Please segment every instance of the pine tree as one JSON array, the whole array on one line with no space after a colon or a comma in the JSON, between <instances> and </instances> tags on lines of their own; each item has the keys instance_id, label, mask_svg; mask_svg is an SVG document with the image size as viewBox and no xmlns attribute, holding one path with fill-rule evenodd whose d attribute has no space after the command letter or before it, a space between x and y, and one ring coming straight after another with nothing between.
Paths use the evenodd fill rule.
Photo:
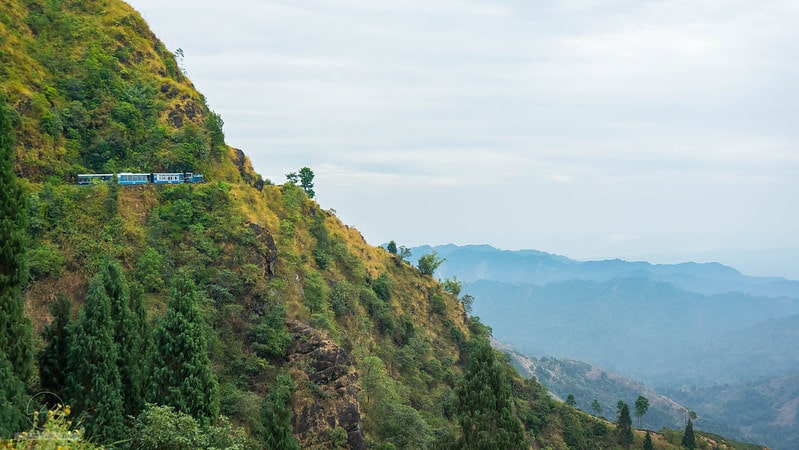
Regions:
<instances>
[{"instance_id":1,"label":"pine tree","mask_svg":"<svg viewBox=\"0 0 799 450\"><path fill-rule=\"evenodd\" d=\"M281 374L277 377L275 386L269 393L264 400L261 412L261 419L262 431L265 447L272 449L299 450L300 448L296 439L292 434L290 422L290 412L288 405L295 388L295 386L290 376L286 374Z\"/></svg>"},{"instance_id":2,"label":"pine tree","mask_svg":"<svg viewBox=\"0 0 799 450\"><path fill-rule=\"evenodd\" d=\"M166 317L162 320L155 334L155 349L156 357L154 361L152 400L157 403L173 407L198 419L201 423L208 424L215 419L219 409L218 388L216 381L211 371L210 361L206 351L206 341L196 304L195 286L192 280L183 275L177 275L172 284L172 296L169 302Z\"/></svg>"},{"instance_id":3,"label":"pine tree","mask_svg":"<svg viewBox=\"0 0 799 450\"><path fill-rule=\"evenodd\" d=\"M13 170L14 160L13 132L5 101L0 97L0 358L7 362L6 373L0 384L9 384L0 389L0 403L11 411L24 410L24 404L19 404L18 388L20 384L25 388L31 380L33 372L33 356L32 329L30 321L24 314L24 299L22 293L23 286L26 280L25 257L26 240L25 235L27 214L26 207L26 196L23 188L16 178ZM11 431L22 431L12 422L8 422Z\"/></svg>"},{"instance_id":4,"label":"pine tree","mask_svg":"<svg viewBox=\"0 0 799 450\"><path fill-rule=\"evenodd\" d=\"M683 437L681 442L683 447L688 450L692 450L696 449L696 442L691 419L688 419Z\"/></svg>"},{"instance_id":5,"label":"pine tree","mask_svg":"<svg viewBox=\"0 0 799 450\"><path fill-rule=\"evenodd\" d=\"M152 378L151 374L152 368L150 359L153 349L153 337L144 302L144 287L138 283L131 283L130 288L130 295L131 328L137 342L137 350L130 355L130 360L138 364L139 376L137 384L129 388L128 394L137 415L144 408L147 396L151 389Z\"/></svg>"},{"instance_id":6,"label":"pine tree","mask_svg":"<svg viewBox=\"0 0 799 450\"><path fill-rule=\"evenodd\" d=\"M71 347L68 365L68 392L79 418L83 421L87 435L98 441L107 443L116 441L124 435L123 420L124 416L121 380L117 364L118 356L117 348L114 342L114 325L112 321L110 300L105 291L102 278L99 274L90 281L85 304L75 328L75 336Z\"/></svg>"},{"instance_id":7,"label":"pine tree","mask_svg":"<svg viewBox=\"0 0 799 450\"><path fill-rule=\"evenodd\" d=\"M627 404L621 403L621 406L617 422L617 435L618 443L628 448L633 442L632 422L629 411L629 408Z\"/></svg>"},{"instance_id":8,"label":"pine tree","mask_svg":"<svg viewBox=\"0 0 799 450\"><path fill-rule=\"evenodd\" d=\"M48 307L53 319L49 324L45 325L42 334L46 346L38 353L40 389L61 394L66 385L68 359L70 347L72 340L72 322L71 315L72 303L69 298L62 294L58 294L56 302L49 303Z\"/></svg>"},{"instance_id":9,"label":"pine tree","mask_svg":"<svg viewBox=\"0 0 799 450\"><path fill-rule=\"evenodd\" d=\"M467 370L457 388L459 417L462 433L463 447L469 449L511 449L526 448L526 442L521 423L512 413L510 383L487 339L477 338L471 341L470 359Z\"/></svg>"},{"instance_id":10,"label":"pine tree","mask_svg":"<svg viewBox=\"0 0 799 450\"><path fill-rule=\"evenodd\" d=\"M6 357L4 353L0 350L0 439L9 439L13 437L14 433L22 431L29 424L24 414L24 407L26 399L24 384L20 381L14 373L11 364Z\"/></svg>"},{"instance_id":11,"label":"pine tree","mask_svg":"<svg viewBox=\"0 0 799 450\"><path fill-rule=\"evenodd\" d=\"M651 434L648 430L647 432L643 443L643 450L654 450L653 442L652 439Z\"/></svg>"},{"instance_id":12,"label":"pine tree","mask_svg":"<svg viewBox=\"0 0 799 450\"><path fill-rule=\"evenodd\" d=\"M117 347L118 355L117 363L123 388L123 403L126 416L135 416L144 408L145 374L142 362L146 360L148 353L143 353L141 332L138 315L132 309L129 287L119 262L113 261L107 261L102 265L100 273L105 291L110 300L111 312L111 317L114 324L114 341Z\"/></svg>"}]
</instances>

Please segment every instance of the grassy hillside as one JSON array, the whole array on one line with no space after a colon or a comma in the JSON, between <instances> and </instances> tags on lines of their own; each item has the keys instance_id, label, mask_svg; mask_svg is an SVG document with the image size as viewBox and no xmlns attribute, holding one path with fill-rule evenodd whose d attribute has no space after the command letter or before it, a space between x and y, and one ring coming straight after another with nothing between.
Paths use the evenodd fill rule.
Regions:
<instances>
[{"instance_id":1,"label":"grassy hillside","mask_svg":"<svg viewBox=\"0 0 799 450\"><path fill-rule=\"evenodd\" d=\"M24 299L27 315L32 318L40 357L39 376L29 380L30 396L46 387L80 408L73 429L92 422L101 412L88 403L93 387L67 389L77 376L75 359L63 362L68 380L60 384L43 370L44 362L83 355L92 326L107 325L90 319L105 292L144 306L132 318L112 309L113 325L141 320L136 349L147 355L132 363L148 372L160 371L181 353L166 345L172 326L185 325L173 338L193 339L191 348L207 348L213 380L205 398L210 416L189 416L188 399L173 399L168 407L140 406L129 416L113 418L126 427L118 447L173 448L177 440L190 447L259 448L293 440L304 448L449 448L467 446L472 438L495 442L504 437L516 437L509 448L611 448L616 441L615 426L554 401L537 382L520 378L500 354L479 351L489 332L478 320L468 318L455 294L395 255L367 244L357 230L342 223L294 183L276 187L256 176L243 153L225 145L221 121L183 74L175 60L135 11L119 0L9 0L0 11L0 93L5 100L2 113L10 116L15 140L15 172L27 190L27 282ZM78 187L73 181L76 173L132 171L192 171L205 173L208 184L128 187L112 183ZM163 402L154 387L125 385L116 383L126 393L139 386L148 401ZM77 446L113 445L100 432ZM54 330L71 346L68 352L55 352ZM53 412L52 425L66 428L67 411ZM57 327L56 316L81 326ZM117 355L133 350L117 344L114 351ZM188 377L176 383L198 384ZM155 445L156 437L172 444ZM663 441L656 448L675 448ZM491 432L476 433L495 423Z\"/></svg>"}]
</instances>

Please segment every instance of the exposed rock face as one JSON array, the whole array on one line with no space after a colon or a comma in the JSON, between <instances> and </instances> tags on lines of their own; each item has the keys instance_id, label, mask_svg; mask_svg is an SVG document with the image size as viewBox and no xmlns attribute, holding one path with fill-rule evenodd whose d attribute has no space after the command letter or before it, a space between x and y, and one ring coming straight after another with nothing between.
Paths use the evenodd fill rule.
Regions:
<instances>
[{"instance_id":1,"label":"exposed rock face","mask_svg":"<svg viewBox=\"0 0 799 450\"><path fill-rule=\"evenodd\" d=\"M318 331L303 322L293 321L287 325L296 338L289 352L289 363L298 391L308 389L313 395L305 396L295 404L292 416L292 425L294 433L303 449L321 449L334 448L334 436L332 432L333 428L343 428L347 434L347 448L356 449L366 449L366 443L360 427L360 413L357 394L360 389L357 385L357 377L350 354Z\"/></svg>"},{"instance_id":2,"label":"exposed rock face","mask_svg":"<svg viewBox=\"0 0 799 450\"><path fill-rule=\"evenodd\" d=\"M262 191L264 186L264 182L262 178L255 173L250 162L247 158L245 154L241 149L233 148L235 155L234 163L238 169L244 181L248 184L254 187L260 191Z\"/></svg>"},{"instance_id":3,"label":"exposed rock face","mask_svg":"<svg viewBox=\"0 0 799 450\"><path fill-rule=\"evenodd\" d=\"M269 278L275 276L275 267L278 254L278 250L273 236L269 230L256 223L249 223L248 226L255 235L262 246L259 246L259 250L257 254L257 260L251 262L251 263L264 268L264 277Z\"/></svg>"}]
</instances>

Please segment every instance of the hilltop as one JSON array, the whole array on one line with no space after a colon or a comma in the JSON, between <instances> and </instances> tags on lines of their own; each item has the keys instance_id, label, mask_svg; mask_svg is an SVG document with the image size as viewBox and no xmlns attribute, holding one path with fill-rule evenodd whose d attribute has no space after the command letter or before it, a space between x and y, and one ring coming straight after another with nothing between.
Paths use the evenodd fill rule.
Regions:
<instances>
[{"instance_id":1,"label":"hilltop","mask_svg":"<svg viewBox=\"0 0 799 450\"><path fill-rule=\"evenodd\" d=\"M24 229L2 223L25 251L23 263L14 263L24 277L24 308L32 325L36 362L31 375L14 375L27 391L27 398L4 397L2 414L18 421L0 423L4 439L23 429L27 418L19 405L35 403L45 411L55 405L51 391L71 406L53 411L46 427L83 428L89 440L79 441L81 447L175 448L178 442L189 448L453 448L487 442L501 448L607 448L619 440L615 425L552 400L540 383L520 377L502 356L488 347L489 330L478 319L469 317L453 285L446 287L398 256L367 244L359 232L316 203L308 180L277 186L255 174L244 152L225 145L222 118L213 112L139 14L121 1L10 0L0 13L0 96L3 169L0 191L12 197L22 185ZM207 184L121 186L113 182L77 186L76 173L203 172ZM0 346L0 369L9 374L4 347ZM663 438L656 437L656 449L674 448ZM629 432L630 439L640 445L643 434Z\"/></svg>"}]
</instances>

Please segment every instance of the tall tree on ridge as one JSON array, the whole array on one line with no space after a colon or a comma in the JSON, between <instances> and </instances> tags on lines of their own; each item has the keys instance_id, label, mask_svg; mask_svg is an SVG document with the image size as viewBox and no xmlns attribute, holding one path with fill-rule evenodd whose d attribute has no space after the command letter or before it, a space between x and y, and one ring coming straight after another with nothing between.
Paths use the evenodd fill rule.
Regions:
<instances>
[{"instance_id":1,"label":"tall tree on ridge","mask_svg":"<svg viewBox=\"0 0 799 450\"><path fill-rule=\"evenodd\" d=\"M630 417L629 408L627 404L620 402L621 406L617 422L617 439L619 444L625 447L629 447L633 442L632 421Z\"/></svg>"},{"instance_id":2,"label":"tall tree on ridge","mask_svg":"<svg viewBox=\"0 0 799 450\"><path fill-rule=\"evenodd\" d=\"M686 425L683 437L681 442L682 446L688 450L692 450L696 449L696 441L694 433L691 419L689 419Z\"/></svg>"},{"instance_id":3,"label":"tall tree on ridge","mask_svg":"<svg viewBox=\"0 0 799 450\"><path fill-rule=\"evenodd\" d=\"M651 434L648 430L647 432L643 443L643 450L654 450L653 442L652 439Z\"/></svg>"},{"instance_id":4,"label":"tall tree on ridge","mask_svg":"<svg viewBox=\"0 0 799 450\"><path fill-rule=\"evenodd\" d=\"M643 417L647 412L649 408L649 402L647 398L641 395L640 394L635 403L635 415L638 419L639 423L637 428L642 429L642 423Z\"/></svg>"}]
</instances>

